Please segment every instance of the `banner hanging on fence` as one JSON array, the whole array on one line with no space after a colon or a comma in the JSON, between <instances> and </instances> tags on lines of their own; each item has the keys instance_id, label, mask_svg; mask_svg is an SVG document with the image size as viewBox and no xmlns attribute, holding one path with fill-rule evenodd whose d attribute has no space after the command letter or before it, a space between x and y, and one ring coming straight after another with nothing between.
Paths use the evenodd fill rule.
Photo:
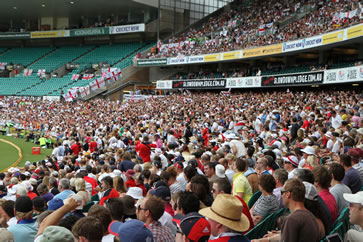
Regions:
<instances>
[{"instance_id":1,"label":"banner hanging on fence","mask_svg":"<svg viewBox=\"0 0 363 242\"><path fill-rule=\"evenodd\" d=\"M324 72L322 71L317 71L319 72L301 73L291 74L285 75L263 76L262 78L261 85L264 86L275 86L294 85L315 84L319 84L323 82L324 78Z\"/></svg>"}]
</instances>

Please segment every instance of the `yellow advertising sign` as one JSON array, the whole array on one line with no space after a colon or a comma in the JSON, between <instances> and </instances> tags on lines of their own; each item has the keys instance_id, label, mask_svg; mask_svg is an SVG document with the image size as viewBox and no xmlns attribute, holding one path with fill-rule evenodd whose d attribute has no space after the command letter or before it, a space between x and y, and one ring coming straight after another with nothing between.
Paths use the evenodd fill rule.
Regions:
<instances>
[{"instance_id":1,"label":"yellow advertising sign","mask_svg":"<svg viewBox=\"0 0 363 242\"><path fill-rule=\"evenodd\" d=\"M261 56L262 54L262 48L252 48L254 49L249 49L243 50L243 57L245 58L252 57Z\"/></svg>"},{"instance_id":2,"label":"yellow advertising sign","mask_svg":"<svg viewBox=\"0 0 363 242\"><path fill-rule=\"evenodd\" d=\"M65 31L41 31L39 32L31 32L31 38L53 38L62 37L66 37Z\"/></svg>"},{"instance_id":3,"label":"yellow advertising sign","mask_svg":"<svg viewBox=\"0 0 363 242\"><path fill-rule=\"evenodd\" d=\"M267 55L278 54L282 52L282 44L276 44L278 45L273 45L256 48L251 49L243 50L243 56L244 58L261 56L263 55Z\"/></svg>"},{"instance_id":4,"label":"yellow advertising sign","mask_svg":"<svg viewBox=\"0 0 363 242\"><path fill-rule=\"evenodd\" d=\"M327 44L334 43L340 41L342 41L344 37L344 31L340 31L338 32L337 32L329 34L323 35L323 44Z\"/></svg>"},{"instance_id":5,"label":"yellow advertising sign","mask_svg":"<svg viewBox=\"0 0 363 242\"><path fill-rule=\"evenodd\" d=\"M349 39L362 36L363 34L363 25L361 25L359 26L353 27L348 29L347 32L347 39Z\"/></svg>"},{"instance_id":6,"label":"yellow advertising sign","mask_svg":"<svg viewBox=\"0 0 363 242\"><path fill-rule=\"evenodd\" d=\"M220 56L221 58L221 54L214 54L210 55L205 55L204 58L204 62L216 61L220 61L221 60Z\"/></svg>"},{"instance_id":7,"label":"yellow advertising sign","mask_svg":"<svg viewBox=\"0 0 363 242\"><path fill-rule=\"evenodd\" d=\"M233 52L229 52L223 53L223 60L229 60L242 58L241 51L235 51Z\"/></svg>"}]
</instances>

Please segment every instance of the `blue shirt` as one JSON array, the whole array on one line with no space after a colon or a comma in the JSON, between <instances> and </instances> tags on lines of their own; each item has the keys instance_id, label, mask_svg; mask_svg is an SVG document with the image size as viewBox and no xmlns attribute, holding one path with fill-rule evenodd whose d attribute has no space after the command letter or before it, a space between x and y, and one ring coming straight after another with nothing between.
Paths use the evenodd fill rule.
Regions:
<instances>
[{"instance_id":1,"label":"blue shirt","mask_svg":"<svg viewBox=\"0 0 363 242\"><path fill-rule=\"evenodd\" d=\"M14 241L18 242L33 242L38 231L38 224L33 220L30 222L21 223L21 221L18 222L18 224L12 225L8 227L8 230L12 232L14 237Z\"/></svg>"},{"instance_id":2,"label":"blue shirt","mask_svg":"<svg viewBox=\"0 0 363 242\"><path fill-rule=\"evenodd\" d=\"M68 190L65 190L56 195L55 195L53 199L57 199L66 200L64 199L68 198L69 195L75 194L72 190L66 189Z\"/></svg>"},{"instance_id":3,"label":"blue shirt","mask_svg":"<svg viewBox=\"0 0 363 242\"><path fill-rule=\"evenodd\" d=\"M359 172L355 169L353 168L351 168L345 172L345 175L342 181L342 183L348 186L351 190L353 194L358 193L356 192L360 191L361 185L361 181Z\"/></svg>"}]
</instances>

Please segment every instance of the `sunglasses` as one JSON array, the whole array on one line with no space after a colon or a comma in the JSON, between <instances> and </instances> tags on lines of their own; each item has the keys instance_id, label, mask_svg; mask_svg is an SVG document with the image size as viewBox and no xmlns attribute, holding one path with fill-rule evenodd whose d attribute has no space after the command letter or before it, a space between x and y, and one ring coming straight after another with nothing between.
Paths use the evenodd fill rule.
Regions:
<instances>
[{"instance_id":1,"label":"sunglasses","mask_svg":"<svg viewBox=\"0 0 363 242\"><path fill-rule=\"evenodd\" d=\"M140 204L137 208L137 210L149 210L147 209L143 208L142 209Z\"/></svg>"}]
</instances>

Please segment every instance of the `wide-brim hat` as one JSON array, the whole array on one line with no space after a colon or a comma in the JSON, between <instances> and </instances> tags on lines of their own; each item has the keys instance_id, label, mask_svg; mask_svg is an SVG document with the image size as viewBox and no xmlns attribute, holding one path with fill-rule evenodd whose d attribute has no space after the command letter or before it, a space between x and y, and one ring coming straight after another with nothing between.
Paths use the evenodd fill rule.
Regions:
<instances>
[{"instance_id":1,"label":"wide-brim hat","mask_svg":"<svg viewBox=\"0 0 363 242\"><path fill-rule=\"evenodd\" d=\"M235 231L243 232L248 230L250 226L249 220L246 215L242 213L243 207L241 201L237 198L229 194L219 194L216 198L211 207L201 209L199 212L200 214L217 222Z\"/></svg>"}]
</instances>

